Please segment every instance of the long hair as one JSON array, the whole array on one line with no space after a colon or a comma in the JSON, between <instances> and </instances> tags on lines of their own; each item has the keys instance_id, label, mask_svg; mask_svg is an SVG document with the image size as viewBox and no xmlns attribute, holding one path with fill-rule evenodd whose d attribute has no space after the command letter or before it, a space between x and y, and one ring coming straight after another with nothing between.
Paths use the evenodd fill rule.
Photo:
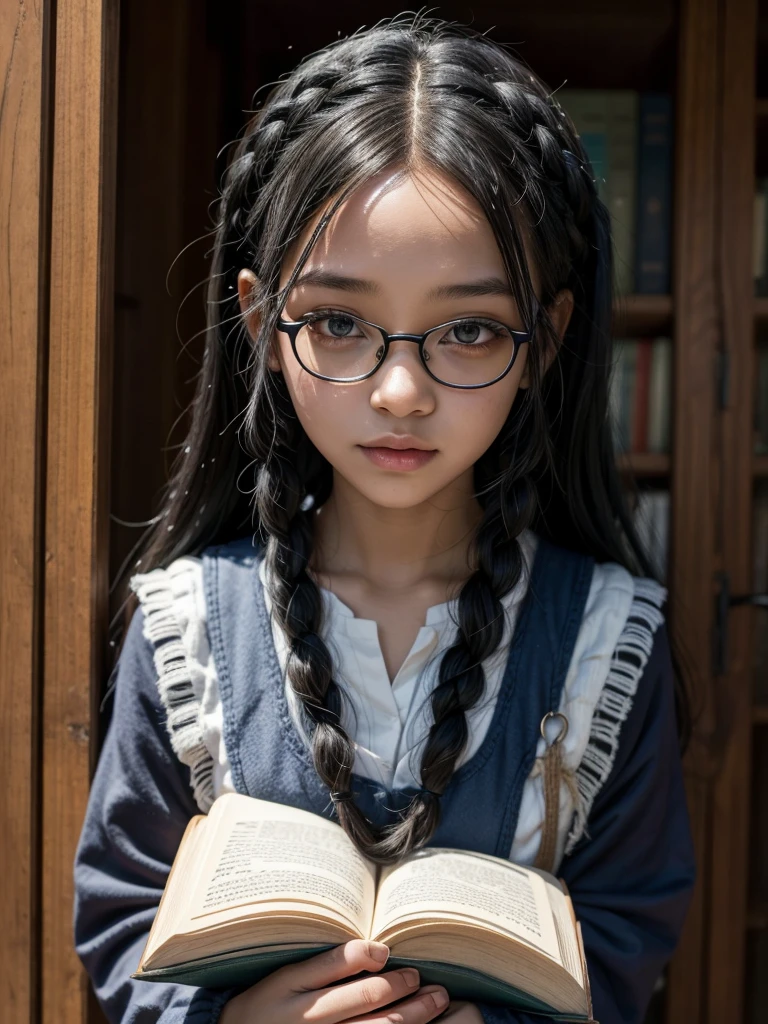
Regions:
<instances>
[{"instance_id":1,"label":"long hair","mask_svg":"<svg viewBox=\"0 0 768 1024\"><path fill-rule=\"evenodd\" d=\"M286 672L310 728L313 760L318 774L331 791L349 791L355 750L341 723L342 695L321 630L321 593L307 570L313 549L313 513L332 492L332 471L299 424L282 375L267 368L269 338L299 271L332 214L353 191L385 168L430 168L448 175L476 199L491 225L525 326L533 324L536 299L522 242L525 229L539 273L543 312L529 354L531 386L517 394L501 432L475 467L475 488L483 515L472 542L475 570L458 593L456 636L442 657L431 704L434 718L419 766L423 788L395 823L377 828L350 799L336 803L339 822L365 856L385 864L427 843L439 823L441 798L468 739L467 712L481 699L486 684L482 663L502 643L503 597L518 583L523 567L518 537L527 526L558 545L623 565L634 574L653 575L619 484L608 412L608 389L611 364L612 265L609 214L597 195L587 156L572 124L544 83L504 48L481 35L418 16L389 20L313 54L277 85L247 126L225 174L220 197L207 300L209 326L188 437L173 468L161 517L146 540L141 567L167 565L178 556L255 532L264 545L269 592L275 614L290 643ZM562 287L574 291L575 309L553 366L544 373L545 341L558 341L545 309ZM260 324L258 341L250 345L238 303L237 276L242 267L252 268L260 284L253 306ZM287 249L318 210L325 211L284 288L279 288L280 268Z\"/></svg>"}]
</instances>

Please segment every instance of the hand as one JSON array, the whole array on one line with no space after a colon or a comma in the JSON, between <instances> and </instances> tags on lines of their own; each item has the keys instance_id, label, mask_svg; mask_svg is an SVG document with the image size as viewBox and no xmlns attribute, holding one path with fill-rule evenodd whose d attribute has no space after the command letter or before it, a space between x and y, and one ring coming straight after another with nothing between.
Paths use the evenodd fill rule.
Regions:
<instances>
[{"instance_id":1,"label":"hand","mask_svg":"<svg viewBox=\"0 0 768 1024\"><path fill-rule=\"evenodd\" d=\"M447 992L440 986L419 986L418 972L410 968L390 971L377 976L368 976L343 984L336 983L364 971L370 974L382 970L386 963L370 955L378 951L388 955L388 948L381 943L353 940L301 962L282 967L228 1002L219 1017L219 1024L259 1024L264 1021L276 1024L425 1024L442 1014L449 1004ZM459 1024L474 1024L474 1018L461 1019Z\"/></svg>"}]
</instances>

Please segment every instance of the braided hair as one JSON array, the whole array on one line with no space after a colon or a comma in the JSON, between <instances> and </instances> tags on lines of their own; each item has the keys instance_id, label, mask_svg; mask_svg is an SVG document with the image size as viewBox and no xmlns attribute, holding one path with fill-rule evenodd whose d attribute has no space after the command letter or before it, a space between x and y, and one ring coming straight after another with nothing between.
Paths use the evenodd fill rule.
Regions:
<instances>
[{"instance_id":1,"label":"braided hair","mask_svg":"<svg viewBox=\"0 0 768 1024\"><path fill-rule=\"evenodd\" d=\"M386 864L429 842L440 820L440 799L468 742L467 712L482 699L485 683L483 663L502 643L503 598L519 580L524 566L518 536L527 527L564 546L651 576L617 477L608 414L612 264L608 214L596 193L587 157L573 126L543 82L506 50L484 36L419 16L408 16L357 33L306 59L277 86L247 126L225 175L219 207L208 295L209 327L188 442L170 480L167 511L174 533L158 523L143 561L163 565L182 554L256 530L264 546L272 610L288 640L287 677L307 721L316 771L333 795L339 822L365 856ZM500 434L475 466L475 488L483 513L472 542L473 571L458 593L456 636L442 658L431 704L433 718L420 765L422 787L396 822L380 827L368 820L350 793L355 748L341 724L342 698L330 653L322 637L322 596L308 569L313 549L313 513L332 493L332 469L308 438L293 409L282 375L268 369L269 342L286 298L312 247L336 209L363 183L388 166L407 171L425 166L448 174L476 199L492 226L518 307L526 323L532 324L536 301L523 242L525 232L539 273L541 309L536 338L559 344L546 309L561 288L572 289L576 305L554 365L545 376L542 343L529 351L531 386L518 392ZM252 267L260 285L252 303L260 325L259 343L249 346L237 297L237 274L242 267ZM285 287L278 286L286 252L318 210L323 212Z\"/></svg>"}]
</instances>

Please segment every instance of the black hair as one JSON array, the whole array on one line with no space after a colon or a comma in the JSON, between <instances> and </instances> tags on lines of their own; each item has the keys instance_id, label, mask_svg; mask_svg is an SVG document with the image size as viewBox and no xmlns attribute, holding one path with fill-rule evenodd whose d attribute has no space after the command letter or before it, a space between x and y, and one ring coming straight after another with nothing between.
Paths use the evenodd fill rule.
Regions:
<instances>
[{"instance_id":1,"label":"black hair","mask_svg":"<svg viewBox=\"0 0 768 1024\"><path fill-rule=\"evenodd\" d=\"M439 822L440 800L468 739L466 712L482 698L485 682L482 663L502 642L503 597L517 584L523 568L518 535L526 528L561 546L622 565L637 575L654 575L635 529L616 466L607 401L611 366L612 264L609 213L598 197L588 159L574 127L545 84L508 50L482 35L426 17L398 17L335 43L301 62L274 90L246 127L226 172L218 209L208 294L208 330L188 437L174 466L163 513L144 545L142 569L168 564L177 556L254 532L264 544L272 608L290 643L286 673L310 726L315 769L330 791L345 792L350 786L354 750L341 724L341 695L329 650L321 637L321 594L308 569L313 549L313 513L331 494L333 472L298 422L282 375L267 368L268 343L293 282L330 216L353 191L384 168L431 168L451 177L476 199L492 226L525 326L533 323L536 299L522 242L525 229L539 274L541 314L529 355L531 386L518 392L499 435L475 466L475 487L483 515L472 542L475 568L458 593L456 637L441 659L438 683L431 696L433 719L420 767L423 789L395 823L380 829L349 799L336 804L339 821L365 856L387 863L428 842ZM563 287L574 292L575 309L553 365L545 374L542 355L547 339L559 343L545 309ZM251 346L238 302L237 276L242 267L252 268L260 284L252 307L259 313L260 337ZM285 251L319 209L325 211L284 289L278 287Z\"/></svg>"}]
</instances>

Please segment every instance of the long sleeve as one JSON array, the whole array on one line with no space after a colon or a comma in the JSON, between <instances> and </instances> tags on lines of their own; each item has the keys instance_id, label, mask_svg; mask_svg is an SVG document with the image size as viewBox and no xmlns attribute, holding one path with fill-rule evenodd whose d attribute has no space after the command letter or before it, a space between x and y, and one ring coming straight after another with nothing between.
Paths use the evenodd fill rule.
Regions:
<instances>
[{"instance_id":1,"label":"long sleeve","mask_svg":"<svg viewBox=\"0 0 768 1024\"><path fill-rule=\"evenodd\" d=\"M223 1006L236 990L217 991L184 985L142 982L130 979L138 964L174 858L189 819L199 811L192 798L188 768L180 763L172 751L156 686L152 650L142 634L143 613L139 607L131 622L118 665L113 713L95 773L74 864L75 901L73 918L75 949L91 979L101 1007L112 1024L216 1024Z\"/></svg>"},{"instance_id":2,"label":"long sleeve","mask_svg":"<svg viewBox=\"0 0 768 1024\"><path fill-rule=\"evenodd\" d=\"M611 773L594 803L586 835L561 865L560 875L568 886L577 918L581 921L592 992L595 1019L602 1024L638 1024L642 1023L655 983L677 945L694 883L695 866L677 737L673 692L673 674L666 629L663 624L655 635L653 650L640 680L635 700L622 730L618 753ZM541 1024L545 1018L516 1013L478 1004L486 1024Z\"/></svg>"}]
</instances>

